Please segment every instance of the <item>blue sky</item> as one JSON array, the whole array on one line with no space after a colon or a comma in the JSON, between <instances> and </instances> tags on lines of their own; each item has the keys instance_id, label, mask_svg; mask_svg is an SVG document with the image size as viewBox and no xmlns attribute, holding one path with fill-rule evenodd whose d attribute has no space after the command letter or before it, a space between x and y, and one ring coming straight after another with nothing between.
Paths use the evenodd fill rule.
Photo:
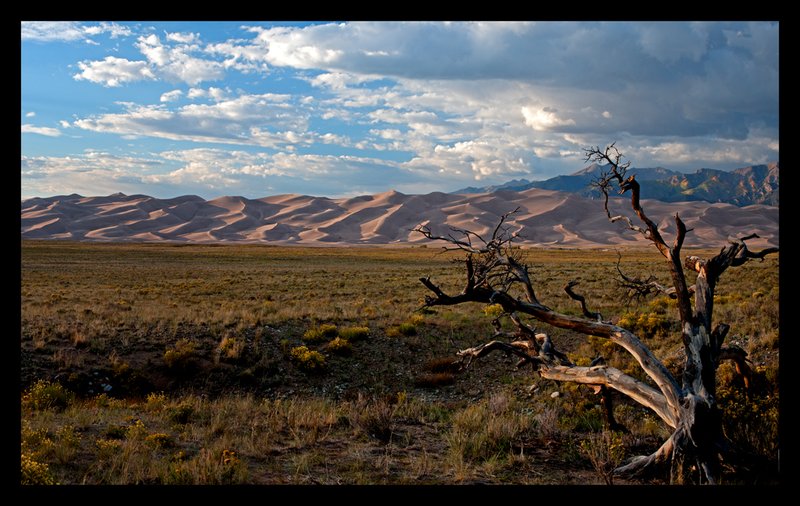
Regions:
<instances>
[{"instance_id":1,"label":"blue sky","mask_svg":"<svg viewBox=\"0 0 800 506\"><path fill-rule=\"evenodd\" d=\"M442 22L271 23L249 22L23 22L21 26L21 197L79 194L142 193L162 198L192 193L208 198L234 194L253 198L285 193L341 197L397 190L406 193L448 192L465 186L495 184L516 178L542 179L579 170L584 165L581 148L615 141L635 166L657 166L686 171L702 167L727 169L778 160L778 23L708 23Z\"/></svg>"}]
</instances>

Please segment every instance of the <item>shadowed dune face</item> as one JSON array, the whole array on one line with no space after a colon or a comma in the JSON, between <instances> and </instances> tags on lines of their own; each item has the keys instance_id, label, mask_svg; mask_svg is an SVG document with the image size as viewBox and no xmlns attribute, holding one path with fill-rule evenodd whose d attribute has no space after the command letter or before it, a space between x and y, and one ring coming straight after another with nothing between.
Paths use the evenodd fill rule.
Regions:
<instances>
[{"instance_id":1,"label":"shadowed dune face","mask_svg":"<svg viewBox=\"0 0 800 506\"><path fill-rule=\"evenodd\" d=\"M427 239L410 230L420 224L429 224L438 235L450 233L450 227L466 228L482 235L490 235L500 215L520 208L508 227L521 235L520 244L542 247L589 247L646 244L641 236L607 220L600 201L562 192L532 189L521 192L507 191L479 194L459 195L436 192L425 195L406 195L393 191L370 196L334 199L298 195L281 195L252 200L242 197L223 197L208 201L196 196L157 199L143 195L116 194L103 197L62 196L29 199L21 202L21 232L23 238L116 241L266 242L278 244L329 245L426 243ZM760 237L752 246L779 245L778 207L758 205L745 207L699 202L663 202L643 199L642 206L667 238L675 232L674 216L678 212L691 231L685 243L687 247L716 247L730 238L757 232ZM632 215L627 199L611 199L612 213Z\"/></svg>"}]
</instances>

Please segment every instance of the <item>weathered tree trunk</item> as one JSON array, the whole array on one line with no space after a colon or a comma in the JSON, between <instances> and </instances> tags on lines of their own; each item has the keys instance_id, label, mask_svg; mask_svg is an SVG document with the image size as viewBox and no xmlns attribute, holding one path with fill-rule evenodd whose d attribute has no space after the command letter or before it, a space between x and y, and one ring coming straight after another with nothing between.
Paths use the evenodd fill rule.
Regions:
<instances>
[{"instance_id":1,"label":"weathered tree trunk","mask_svg":"<svg viewBox=\"0 0 800 506\"><path fill-rule=\"evenodd\" d=\"M720 411L716 402L716 371L720 361L730 359L750 377L743 350L722 347L729 326L721 324L712 330L714 289L720 276L727 268L779 251L773 247L754 254L747 249L745 241L756 236L752 235L732 242L709 260L688 256L683 264L679 255L688 230L678 215L674 217L677 233L671 246L666 243L654 222L648 218L640 204L640 187L634 176L624 178L628 164L620 164L622 156L612 145L601 152L598 147L587 150L587 161L605 161L612 168L595 183L605 197L604 209L611 222L620 221L652 242L667 261L673 287L662 287L651 278L645 281L627 277L620 271L625 287L641 294L664 293L676 299L686 360L680 383L632 332L603 319L601 314L589 310L585 298L573 291L576 281L569 282L564 288L567 294L581 304L582 318L560 313L542 304L536 297L527 267L509 245L514 238L503 225L511 213L503 215L489 241L469 230L451 229L463 237L434 235L428 226L419 226L415 230L430 239L442 240L467 253L465 263L467 278L465 287L460 294L450 297L428 278L419 279L435 296L426 296L425 306L453 305L469 302L500 304L518 330L513 336L503 332L499 320L495 320L495 338L512 337L517 339L509 343L497 340L458 352L468 362L496 350L517 355L543 378L594 385L604 396L604 405L610 425L615 423L608 389L614 389L655 412L674 432L654 454L634 458L614 471L617 476L642 477L656 473L666 474L673 483L718 483L720 478L720 452L724 446ZM537 334L519 318L522 313L555 327L612 340L630 354L656 386L650 385L599 362L589 367L579 367L569 361L544 334ZM632 209L644 226L637 226L626 215L612 216L608 207L608 193L615 182L621 194L630 191ZM690 287L686 280L684 268L697 273L696 283ZM511 296L512 286L521 286L525 300ZM542 347L537 343L536 338L543 338Z\"/></svg>"}]
</instances>

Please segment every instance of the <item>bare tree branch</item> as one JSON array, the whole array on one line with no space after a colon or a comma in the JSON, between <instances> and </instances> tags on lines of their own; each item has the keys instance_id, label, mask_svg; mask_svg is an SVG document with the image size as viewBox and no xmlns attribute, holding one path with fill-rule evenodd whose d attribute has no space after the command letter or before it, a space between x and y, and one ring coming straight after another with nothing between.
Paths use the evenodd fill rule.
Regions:
<instances>
[{"instance_id":1,"label":"bare tree branch","mask_svg":"<svg viewBox=\"0 0 800 506\"><path fill-rule=\"evenodd\" d=\"M583 296L576 293L571 289L579 283L577 280L571 280L564 288L565 291L570 298L579 302L582 310L582 312L585 317L597 320L599 322L603 321L601 313L597 312L593 312L589 311L585 298Z\"/></svg>"},{"instance_id":2,"label":"bare tree branch","mask_svg":"<svg viewBox=\"0 0 800 506\"><path fill-rule=\"evenodd\" d=\"M661 293L673 299L677 298L675 287L668 287L657 282L654 276L650 276L644 280L626 275L621 269L620 264L621 260L621 256L618 251L618 258L616 268L619 275L617 282L619 286L626 289L630 299L639 299L648 295ZM695 285L692 285L687 288L688 293L691 294L695 292Z\"/></svg>"},{"instance_id":3,"label":"bare tree branch","mask_svg":"<svg viewBox=\"0 0 800 506\"><path fill-rule=\"evenodd\" d=\"M631 194L631 206L636 215L646 226L646 230L639 227L634 226L629 218L625 218L629 228L641 233L654 244L661 253L670 263L670 271L673 281L679 311L682 321L688 321L691 317L691 303L688 289L680 260L680 248L683 243L687 229L680 219L676 214L676 222L678 233L675 239L673 248L669 247L661 235L656 224L646 214L640 203L640 186L633 175L623 180L630 162L620 165L622 156L613 144L602 151L597 147L585 148L586 159L596 161L607 161L611 167L610 172L603 174L594 185L606 194L606 213L613 222L617 217L612 218L607 207L608 197L608 192L615 180L621 195L630 190Z\"/></svg>"},{"instance_id":4,"label":"bare tree branch","mask_svg":"<svg viewBox=\"0 0 800 506\"><path fill-rule=\"evenodd\" d=\"M521 313L530 315L539 320L552 326L576 331L580 333L609 339L618 344L628 351L660 389L676 416L679 409L680 388L676 380L666 368L636 336L626 329L615 325L558 313L537 302L526 302L512 297L507 292L499 291L485 285L477 285L466 289L456 296L449 296L426 278L421 278L422 283L435 293L436 297L426 297L426 306L445 306L461 304L465 302L494 303L500 304L506 313ZM531 285L524 266L508 261L504 248L493 248L489 255L501 259L500 265L517 271L527 279L527 286Z\"/></svg>"},{"instance_id":5,"label":"bare tree branch","mask_svg":"<svg viewBox=\"0 0 800 506\"><path fill-rule=\"evenodd\" d=\"M655 222L648 217L641 205L639 184L633 175L627 175L630 162L623 162L622 155L613 144L602 150L598 147L586 149L586 160L606 164L594 184L604 196L604 211L611 222L625 221L628 227L651 241L668 262L672 287L661 285L654 276L643 279L625 275L617 261L620 284L633 296L662 293L676 299L681 326L681 337L686 355L681 384L639 339L630 331L603 320L602 315L589 309L585 298L573 290L578 281L572 280L563 288L568 296L581 305L582 317L558 312L542 304L535 295L533 280L521 254L510 246L515 236L504 223L513 212L502 216L489 241L476 234L456 228L448 237L436 236L426 224L414 229L429 239L441 240L467 253L465 262L467 280L462 292L452 297L426 277L420 280L433 295L425 296L425 306L445 306L471 302L500 305L516 327L516 332L505 332L499 318L494 319L495 341L458 352L466 363L497 349L521 358L518 365L530 364L542 378L593 385L603 392L611 388L651 409L675 431L654 454L633 459L616 470L616 474L641 476L670 463L671 481L681 482L685 477L707 483L719 482L719 452L724 446L720 412L716 402L716 372L720 361L731 360L749 386L751 372L744 351L734 346L722 347L730 326L722 323L712 329L714 287L726 269L779 252L778 248L769 248L756 252L749 251L745 242L758 236L752 234L732 241L709 260L691 255L681 262L681 251L688 231L679 215L675 214L676 233L671 246L666 243ZM634 359L655 386L650 385L603 364L595 363L589 367L578 367L559 351L550 338L522 321L521 315L527 315L547 325L609 340L625 349ZM631 192L630 206L642 226L636 225L625 215L613 216L607 203L615 186L620 194ZM696 284L687 286L685 270L697 272Z\"/></svg>"},{"instance_id":6,"label":"bare tree branch","mask_svg":"<svg viewBox=\"0 0 800 506\"><path fill-rule=\"evenodd\" d=\"M677 419L662 393L650 386L626 374L615 368L604 365L599 365L591 367L581 367L573 365L554 365L539 353L534 351L529 341L516 341L509 343L497 341L493 341L475 347L462 350L457 353L468 366L476 359L498 350L521 357L525 363L531 363L542 378L551 380L609 387L618 391L651 409L671 427L677 427Z\"/></svg>"}]
</instances>

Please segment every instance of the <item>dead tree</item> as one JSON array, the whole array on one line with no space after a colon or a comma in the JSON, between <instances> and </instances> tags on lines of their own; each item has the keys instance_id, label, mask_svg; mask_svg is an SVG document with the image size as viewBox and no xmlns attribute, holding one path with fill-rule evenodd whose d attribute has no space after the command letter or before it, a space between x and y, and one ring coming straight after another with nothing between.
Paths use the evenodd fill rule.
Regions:
<instances>
[{"instance_id":1,"label":"dead tree","mask_svg":"<svg viewBox=\"0 0 800 506\"><path fill-rule=\"evenodd\" d=\"M730 267L737 267L752 259L763 259L768 254L778 252L778 247L751 253L745 242L758 236L752 235L731 241L709 260L689 255L682 263L680 253L688 230L678 215L674 217L677 231L671 245L667 243L655 223L646 214L640 203L640 186L633 175L625 177L629 163L622 163L623 157L613 144L602 150L597 147L586 149L586 162L605 162L607 169L594 183L604 197L604 209L610 221L624 223L627 228L652 242L668 263L672 287L661 286L651 278L642 280L622 275L623 284L630 292L663 293L676 299L681 326L681 337L686 357L681 378L676 378L633 332L607 321L598 313L590 311L584 298L573 291L576 282L567 283L565 292L581 304L582 316L563 314L548 307L537 299L529 267L522 261L520 250L510 247L515 237L505 223L514 212L503 215L490 237L483 237L472 231L453 228L448 236L435 235L430 227L421 225L413 229L429 239L448 242L446 249L465 251L466 285L458 295L448 295L428 278L419 279L432 294L425 297L425 307L455 305L470 302L500 305L515 327L514 333L504 332L498 318L494 323L496 333L491 342L457 352L466 364L497 349L518 356L521 364L530 364L541 377L557 381L581 383L615 390L653 411L672 431L670 437L651 455L634 457L613 472L619 477L640 478L655 475L667 476L672 483L692 482L714 484L720 480L720 456L726 449L719 409L716 402L716 370L722 360L734 360L737 367L747 367L740 349L722 346L729 327L724 322L712 327L714 289L721 275ZM522 320L521 315L527 315L543 323L589 336L605 338L624 348L636 361L651 382L644 382L604 363L586 367L575 365L559 352L547 336L540 334ZM626 215L612 215L608 207L609 195L615 189L621 194L630 193L632 209L641 225ZM687 283L685 270L697 272L694 286Z\"/></svg>"}]
</instances>

